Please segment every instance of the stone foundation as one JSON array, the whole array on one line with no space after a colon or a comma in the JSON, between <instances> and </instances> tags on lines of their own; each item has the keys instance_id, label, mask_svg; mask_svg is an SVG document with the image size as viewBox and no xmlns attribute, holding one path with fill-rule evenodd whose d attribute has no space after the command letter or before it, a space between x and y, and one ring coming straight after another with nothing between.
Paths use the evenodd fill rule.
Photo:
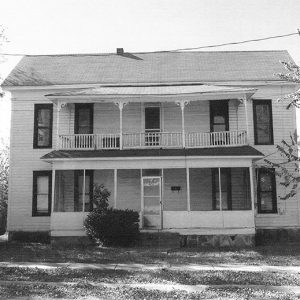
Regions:
<instances>
[{"instance_id":1,"label":"stone foundation","mask_svg":"<svg viewBox=\"0 0 300 300\"><path fill-rule=\"evenodd\" d=\"M182 247L193 248L222 248L226 247L241 248L247 248L255 246L255 239L254 235L248 234L238 234L234 235L191 235L181 236L181 243Z\"/></svg>"},{"instance_id":2,"label":"stone foundation","mask_svg":"<svg viewBox=\"0 0 300 300\"><path fill-rule=\"evenodd\" d=\"M291 243L300 243L300 228L289 228L281 229L283 228L279 228L275 229L256 229L256 234L255 238L256 246L278 244L278 243L282 244Z\"/></svg>"},{"instance_id":3,"label":"stone foundation","mask_svg":"<svg viewBox=\"0 0 300 300\"><path fill-rule=\"evenodd\" d=\"M94 244L92 240L89 237L85 236L75 236L53 237L52 235L51 240L51 245L56 246L65 246L67 247L71 245L78 246L85 246L89 245Z\"/></svg>"}]
</instances>

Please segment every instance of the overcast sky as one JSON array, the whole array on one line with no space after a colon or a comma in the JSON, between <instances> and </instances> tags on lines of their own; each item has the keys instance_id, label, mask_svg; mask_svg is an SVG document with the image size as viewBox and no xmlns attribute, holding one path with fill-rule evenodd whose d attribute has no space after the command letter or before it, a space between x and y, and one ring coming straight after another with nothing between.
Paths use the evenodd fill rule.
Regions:
<instances>
[{"instance_id":1,"label":"overcast sky","mask_svg":"<svg viewBox=\"0 0 300 300\"><path fill-rule=\"evenodd\" d=\"M6 34L10 42L5 47L5 52L15 54L101 53L106 52L115 52L116 47L122 47L129 52L164 50L202 46L259 38L295 32L300 28L300 0L294 0L126 0L0 0L0 24L6 28ZM261 42L217 48L214 50L254 50L287 49L296 62L300 63L300 36L295 36ZM8 73L10 64L0 64L0 73Z\"/></svg>"}]
</instances>

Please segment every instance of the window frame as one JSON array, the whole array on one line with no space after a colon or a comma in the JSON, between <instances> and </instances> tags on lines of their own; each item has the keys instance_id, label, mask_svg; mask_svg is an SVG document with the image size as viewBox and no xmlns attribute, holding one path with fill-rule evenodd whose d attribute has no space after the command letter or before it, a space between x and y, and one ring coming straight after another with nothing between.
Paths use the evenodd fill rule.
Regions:
<instances>
[{"instance_id":1,"label":"window frame","mask_svg":"<svg viewBox=\"0 0 300 300\"><path fill-rule=\"evenodd\" d=\"M89 111L89 121L90 119L89 126L90 132L87 134L93 134L94 132L94 107L93 103L76 103L75 106L75 112L74 129L74 133L76 134L80 134L78 133L79 129L79 113L80 109L88 109Z\"/></svg>"},{"instance_id":2,"label":"window frame","mask_svg":"<svg viewBox=\"0 0 300 300\"><path fill-rule=\"evenodd\" d=\"M33 189L32 208L32 217L41 216L50 216L51 214L52 191L52 171L33 171ZM38 177L44 177L47 176L48 178L48 212L46 213L41 213L37 211L37 187Z\"/></svg>"},{"instance_id":3,"label":"window frame","mask_svg":"<svg viewBox=\"0 0 300 300\"><path fill-rule=\"evenodd\" d=\"M257 210L258 214L276 214L278 213L277 204L277 197L276 184L276 180L275 169L273 168L257 168L258 175L257 178ZM262 174L269 174L271 175L271 179L272 191L271 190L272 196L272 210L270 211L262 210L261 207L261 192L260 179Z\"/></svg>"},{"instance_id":4,"label":"window frame","mask_svg":"<svg viewBox=\"0 0 300 300\"><path fill-rule=\"evenodd\" d=\"M254 144L257 145L274 145L274 140L273 121L272 104L272 100L266 99L263 99L259 100L253 100L253 114L254 134ZM267 143L260 143L258 142L257 119L256 106L258 106L259 105L266 105L269 107L270 117L269 121L270 131L270 141Z\"/></svg>"},{"instance_id":5,"label":"window frame","mask_svg":"<svg viewBox=\"0 0 300 300\"><path fill-rule=\"evenodd\" d=\"M82 205L81 210L75 210L80 207L78 207L81 200L80 201L79 196L81 193L79 190L79 176L83 176L83 170L74 170L74 212L85 212L87 211L83 210L84 205L82 202ZM93 203L92 199L93 195L94 179L94 174L93 170L85 170L85 177L89 176L90 180L89 185L90 207L90 210L88 211L92 211L93 209Z\"/></svg>"},{"instance_id":6,"label":"window frame","mask_svg":"<svg viewBox=\"0 0 300 300\"><path fill-rule=\"evenodd\" d=\"M227 210L221 209L223 210L226 211L231 211L232 209L232 193L231 174L231 169L229 168L220 168L221 174L221 179L222 177L222 171L225 172L227 179L227 205L228 209ZM219 211L220 209L217 209L216 207L217 201L216 197L217 189L218 188L220 187L216 184L215 176L218 175L218 168L213 168L212 171L212 209L215 211Z\"/></svg>"},{"instance_id":7,"label":"window frame","mask_svg":"<svg viewBox=\"0 0 300 300\"><path fill-rule=\"evenodd\" d=\"M35 104L34 107L34 128L33 147L35 149L41 149L52 148L53 128L53 104ZM41 127L43 128L49 128L49 145L43 146L39 146L38 143L38 129L40 128L42 128L38 126L38 111L42 109L49 109L50 111L50 125L49 127Z\"/></svg>"}]
</instances>

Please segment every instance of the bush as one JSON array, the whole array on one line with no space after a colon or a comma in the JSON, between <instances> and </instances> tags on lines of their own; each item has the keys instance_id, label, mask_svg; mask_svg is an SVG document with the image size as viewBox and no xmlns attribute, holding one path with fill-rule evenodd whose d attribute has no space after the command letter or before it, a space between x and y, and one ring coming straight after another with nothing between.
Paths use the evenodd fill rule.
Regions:
<instances>
[{"instance_id":1,"label":"bush","mask_svg":"<svg viewBox=\"0 0 300 300\"><path fill-rule=\"evenodd\" d=\"M122 210L110 208L106 210L95 209L93 212L89 213L84 223L85 228L88 236L92 238L93 240L101 243L106 246L129 246L133 244L139 237L139 216L138 212L131 210Z\"/></svg>"},{"instance_id":2,"label":"bush","mask_svg":"<svg viewBox=\"0 0 300 300\"><path fill-rule=\"evenodd\" d=\"M107 246L111 245L120 246L128 246L134 243L139 238L139 214L132 210L122 210L109 208L108 200L110 196L110 192L102 184L100 185L94 184L92 199L96 207L92 212L90 212L84 222L84 225L88 236L95 241Z\"/></svg>"}]
</instances>

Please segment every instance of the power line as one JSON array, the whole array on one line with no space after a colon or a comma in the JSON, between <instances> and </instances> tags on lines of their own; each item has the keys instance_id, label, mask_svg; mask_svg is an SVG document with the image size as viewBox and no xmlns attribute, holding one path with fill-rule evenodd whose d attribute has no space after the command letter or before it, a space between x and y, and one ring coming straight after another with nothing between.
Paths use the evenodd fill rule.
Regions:
<instances>
[{"instance_id":1,"label":"power line","mask_svg":"<svg viewBox=\"0 0 300 300\"><path fill-rule=\"evenodd\" d=\"M300 30L298 29L297 28L297 32L280 35L266 37L262 38L246 40L242 41L235 42L231 42L219 44L203 46L185 48L181 48L170 50L150 51L144 53L158 53L171 52L186 51L204 49L211 48L215 48L224 46L235 45L243 44L251 42L258 42L273 39L281 38L290 36L299 35L300 37ZM25 54L19 53L21 54L13 53L3 53L0 55L11 56L30 56L30 55L34 56L34 54ZM50 55L52 54L47 54ZM73 54L68 54L71 55Z\"/></svg>"}]
</instances>

